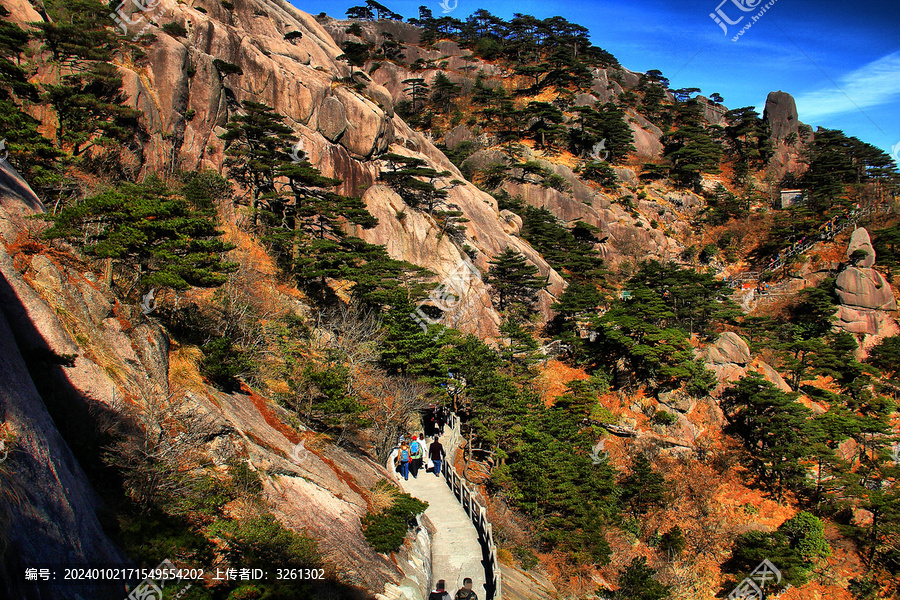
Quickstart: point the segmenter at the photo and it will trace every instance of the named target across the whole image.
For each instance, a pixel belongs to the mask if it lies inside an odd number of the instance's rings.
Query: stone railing
[[[447,424],[450,428],[450,433],[447,443],[449,450],[447,468],[443,469],[445,479],[452,492],[472,521],[479,535],[479,540],[485,551],[485,562],[486,594],[487,600],[502,600],[501,572],[497,554],[497,548],[493,535],[493,528],[486,515],[486,507],[479,502],[472,490],[465,481],[457,472],[453,464],[453,459],[462,437],[458,416],[454,413],[449,413]]]

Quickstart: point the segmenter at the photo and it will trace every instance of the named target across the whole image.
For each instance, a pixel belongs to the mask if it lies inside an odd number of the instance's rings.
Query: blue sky
[[[811,125],[839,129],[890,152],[900,141],[900,7],[894,2],[867,0],[777,0],[735,41],[731,40],[770,0],[711,0],[651,1],[647,0],[566,2],[561,0],[477,0],[458,0],[458,7],[448,14],[462,20],[480,7],[508,20],[516,11],[542,18],[559,15],[590,29],[592,42],[616,55],[624,67],[638,72],[656,68],[671,80],[671,87],[700,87],[705,95],[718,91],[728,107],[755,106],[761,111],[768,91],[782,90],[795,96],[801,121]],[[292,0],[297,7],[313,14],[323,11],[341,19],[346,9],[363,1]],[[380,0],[385,5],[406,17],[417,16],[418,6],[425,3],[437,17],[443,10],[439,0]],[[719,9],[732,22],[744,17],[737,25],[728,25],[727,36],[709,15]],[[735,3],[754,9],[745,13]]]

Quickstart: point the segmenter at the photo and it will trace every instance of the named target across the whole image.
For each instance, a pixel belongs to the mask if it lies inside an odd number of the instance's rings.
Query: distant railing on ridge
[[[502,591],[500,565],[497,555],[497,547],[494,540],[492,526],[486,515],[486,507],[479,502],[465,481],[457,472],[452,463],[454,456],[448,456],[447,466],[444,470],[445,479],[452,492],[472,521],[478,533],[480,541],[488,551],[491,581],[485,583],[488,588],[486,592],[487,600],[502,600]],[[455,413],[450,412],[447,423],[451,429],[451,439],[453,443],[447,445],[454,450],[458,447],[461,436],[459,419]]]

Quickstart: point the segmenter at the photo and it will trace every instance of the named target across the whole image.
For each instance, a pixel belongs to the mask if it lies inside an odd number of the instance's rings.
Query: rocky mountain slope
[[[561,277],[518,235],[515,224],[499,213],[496,200],[471,184],[431,141],[412,129],[393,112],[394,103],[405,97],[403,81],[411,76],[430,78],[439,70],[414,71],[387,61],[359,91],[338,81],[351,73],[338,44],[355,37],[343,32],[348,23],[325,18],[324,24],[284,2],[236,2],[231,10],[213,1],[186,4],[165,0],[152,13],[151,23],[176,23],[186,28],[187,36],[175,37],[152,24],[146,32],[157,36],[147,49],[147,60],[140,65],[118,64],[130,105],[144,113],[151,139],[145,144],[143,172],[167,172],[173,169],[222,168],[225,144],[216,137],[243,100],[262,101],[284,116],[300,138],[300,146],[324,175],[341,179],[340,194],[361,195],[380,225],[357,233],[367,241],[385,245],[391,256],[428,268],[441,280],[454,271],[465,257],[463,246],[473,247],[474,263],[484,273],[488,260],[510,245],[524,253],[549,282],[540,304],[545,319],[564,286]],[[702,205],[695,195],[651,184],[633,212],[623,209],[614,196],[584,184],[568,166],[543,162],[572,187],[568,193],[528,182],[506,182],[507,192],[521,195],[531,206],[546,207],[566,222],[583,221],[602,228],[607,238],[600,249],[612,265],[639,257],[673,258],[681,250],[686,219]],[[408,209],[397,195],[376,180],[381,168],[377,156],[389,151],[419,158],[464,184],[449,189],[448,203],[457,206],[466,218],[464,240],[457,243],[437,235],[438,227],[430,217]],[[440,71],[471,86],[476,71],[503,76],[497,67],[478,60],[461,60],[468,53],[452,42],[441,42],[434,50],[417,47],[418,28],[394,21],[367,25],[363,36],[375,41],[383,37],[382,28],[401,42],[407,65],[418,59],[440,61]],[[496,335],[499,318],[491,307],[483,281],[472,280],[467,302],[446,320],[484,336]],[[577,96],[578,103],[593,106],[638,83],[637,75],[624,69],[595,69],[592,92]],[[628,114],[640,160],[660,159],[662,131],[633,110]],[[782,107],[769,113],[775,130],[787,132],[798,123],[791,101],[781,96]],[[41,16],[25,0],[4,0],[19,22],[38,20]],[[481,168],[509,160],[487,147],[467,160]],[[701,98],[711,121],[719,121],[724,109]],[[638,182],[632,169],[616,170],[626,185]],[[215,64],[216,60],[239,66],[240,72],[221,73]],[[650,221],[663,223],[661,230],[647,227]],[[528,150],[525,159],[542,157]],[[457,135],[469,136],[464,127]]]
[[[6,597],[41,598],[121,598],[122,584],[98,588],[92,585],[59,587],[45,597],[21,580],[25,568],[40,562],[68,566],[91,563],[128,564],[129,560],[110,538],[110,522],[103,522],[105,510],[80,467],[76,455],[57,430],[62,427],[68,439],[83,439],[85,446],[119,424],[135,416],[151,428],[163,428],[173,449],[221,467],[235,457],[264,475],[264,493],[274,512],[286,525],[312,533],[343,581],[376,593],[398,583],[423,589],[430,584],[421,557],[427,550],[427,535],[391,560],[373,551],[363,538],[358,523],[369,507],[371,487],[388,474],[374,461],[330,445],[316,445],[312,432],[298,431],[286,412],[249,390],[227,394],[203,382],[194,362],[169,344],[167,335],[137,307],[122,305],[82,263],[70,255],[51,251],[27,233],[36,223],[27,219],[44,207],[5,162],[0,179],[0,350],[3,384],[0,388],[0,406],[4,422],[14,423],[15,445],[8,466],[18,485],[7,505],[3,536],[15,559],[2,565]],[[176,423],[204,434],[195,444],[179,443]],[[54,419],[46,410],[51,403]]]
[[[141,111],[149,133],[139,175],[211,169],[224,174],[225,144],[219,137],[245,101],[263,102],[284,116],[315,168],[342,181],[337,192],[361,197],[379,225],[353,232],[370,243],[383,245],[391,257],[430,269],[438,282],[452,276],[466,258],[485,274],[491,259],[510,246],[522,252],[546,283],[536,306],[537,321],[548,322],[567,282],[522,235],[522,217],[498,205],[499,191],[548,211],[568,226],[583,222],[598,229],[599,252],[612,272],[630,272],[642,258],[684,261],[686,247],[712,239],[694,226],[708,199],[665,180],[641,179],[645,166],[663,163],[664,131],[631,107],[625,111],[636,151],[614,170],[620,187],[614,191],[586,181],[573,157],[523,143],[516,161],[536,164],[561,182],[552,187],[527,176],[495,137],[464,121],[437,136],[416,131],[394,109],[408,98],[406,80],[444,75],[463,86],[474,86],[477,73],[493,85],[503,85],[513,74],[497,64],[476,57],[452,40],[421,45],[419,28],[396,21],[365,22],[355,34],[347,31],[353,22],[311,16],[280,0],[193,1],[160,0],[151,13],[144,61],[117,60],[129,106]],[[52,595],[20,583],[18,573],[32,562],[127,562],[115,525],[96,491],[96,473],[85,473],[85,455],[102,447],[108,433],[139,424],[160,436],[169,451],[184,455],[184,468],[225,472],[236,460],[261,476],[263,498],[281,524],[314,537],[331,573],[345,585],[340,596],[415,600],[432,584],[427,521],[393,554],[375,553],[362,534],[360,522],[378,501],[372,488],[388,474],[366,446],[352,449],[325,442],[290,412],[246,385],[227,392],[201,377],[196,349],[174,343],[151,310],[124,303],[70,247],[40,239],[41,222],[32,218],[46,208],[6,161],[0,161],[0,419],[13,425],[14,451],[1,472],[27,484],[10,490],[0,541],[16,558],[0,567],[8,597],[121,598],[123,589],[73,586]],[[757,371],[783,391],[792,391],[770,357],[754,352],[739,334],[728,330],[708,343],[692,342],[717,379],[712,395],[697,401],[673,390],[651,397],[608,394],[606,401],[616,413],[620,438],[662,444],[671,458],[699,450],[698,438],[718,437],[725,418],[715,399],[728,384]],[[897,331],[895,291],[875,266],[875,252],[866,229],[855,230],[845,254],[817,273],[803,267],[789,275],[813,285],[836,273],[839,327],[856,336],[863,350]],[[225,203],[217,208],[243,283],[225,291],[264,309],[265,317],[309,315],[309,299],[279,277],[278,269],[259,241],[246,233],[246,209]],[[379,178],[389,153],[412,157],[445,174],[449,203],[465,218],[461,237],[439,235],[440,225],[432,215],[412,208]],[[758,184],[802,171],[801,144],[809,141],[790,95],[775,91],[767,98],[765,120],[774,142],[773,156],[754,181]],[[445,315],[444,323],[494,342],[502,320],[483,277],[466,280],[465,301]],[[613,66],[591,70],[592,84],[574,96],[574,106],[599,106],[637,88],[642,75]],[[385,62],[355,84],[341,45],[346,42],[383,43],[388,34],[400,44],[404,58]],[[545,576],[516,570],[510,558],[507,598],[527,598],[530,585],[551,598],[554,586]],[[465,175],[501,164],[512,172],[492,196]],[[40,7],[25,0],[0,0],[19,25],[43,19]],[[699,96],[706,123],[725,125],[726,107]],[[673,423],[663,432],[647,415],[668,412]],[[174,299],[211,303],[211,293],[193,291]],[[711,193],[726,175],[705,175],[701,188]],[[447,156],[462,146],[470,151],[458,165]],[[721,274],[747,267],[714,261]],[[186,33],[176,36],[162,24],[179,24]],[[55,73],[41,71],[35,78],[52,83]],[[235,514],[250,510],[236,502],[227,509]],[[269,393],[284,382],[266,382]]]

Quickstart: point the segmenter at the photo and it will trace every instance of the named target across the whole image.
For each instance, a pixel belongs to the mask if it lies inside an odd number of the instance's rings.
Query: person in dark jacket
[[[476,593],[473,589],[473,583],[471,578],[466,577],[463,581],[463,588],[460,588],[456,593],[454,600],[478,600],[478,597]]]
[[[446,414],[446,410],[443,406],[436,408],[436,433],[439,435],[443,434],[445,424],[447,420]]]
[[[437,436],[435,436],[433,442],[429,448],[429,457],[434,464],[433,473],[434,471],[435,476],[440,476],[442,464],[445,458],[444,449]]]
[[[434,405],[432,405],[424,411],[423,420],[423,424],[424,432],[427,437],[430,437],[436,433],[436,409]]]
[[[435,587],[435,590],[430,593],[427,600],[452,600],[451,595],[445,590],[446,585],[444,580],[438,580]]]

